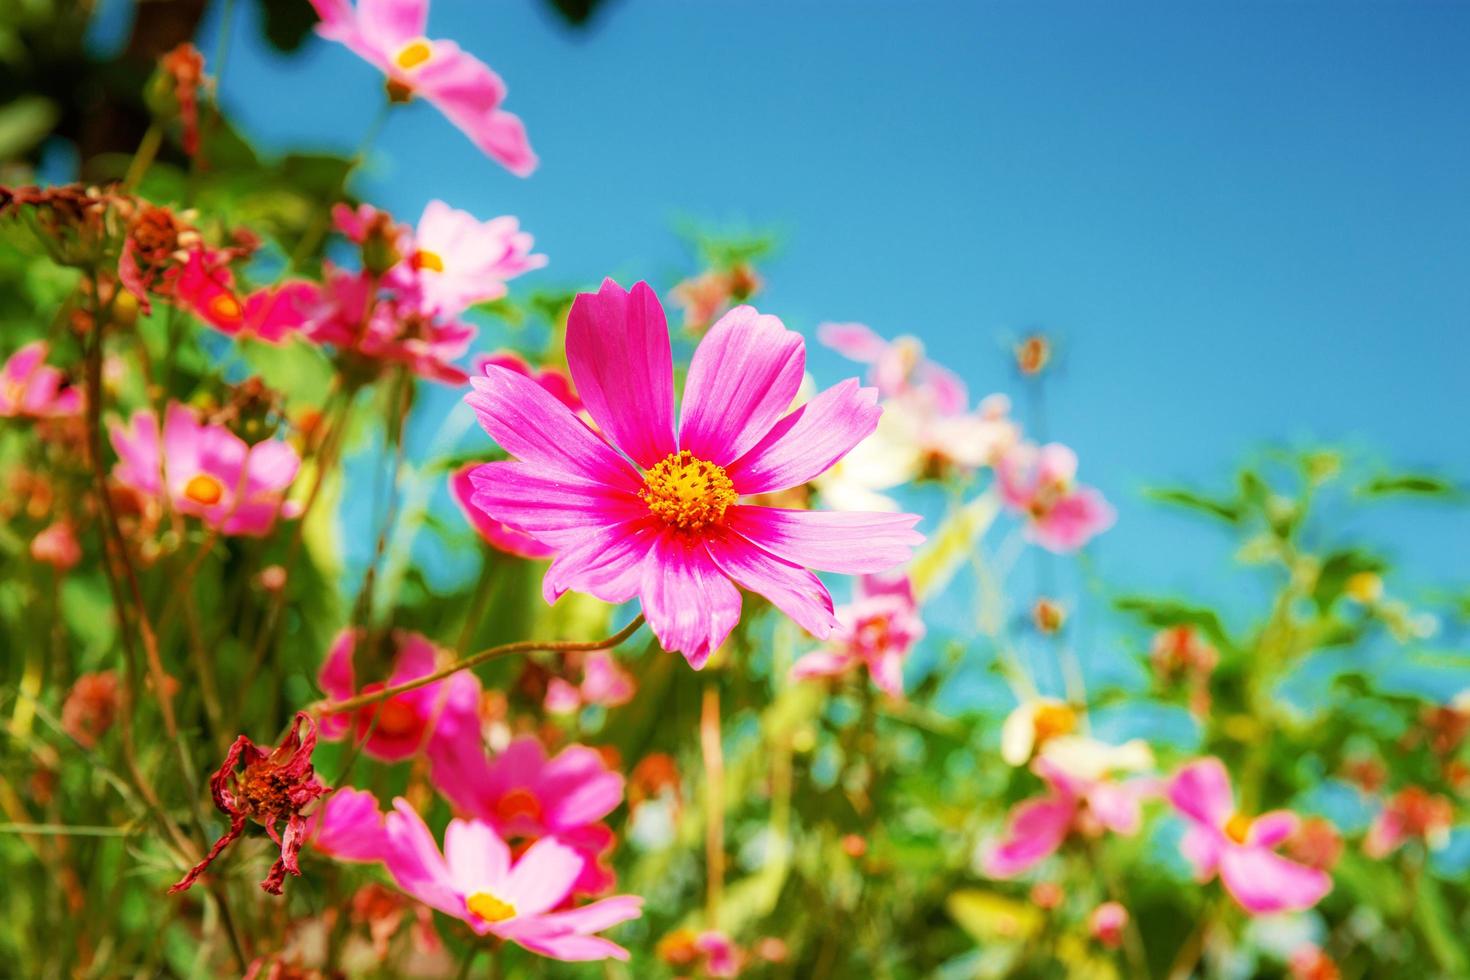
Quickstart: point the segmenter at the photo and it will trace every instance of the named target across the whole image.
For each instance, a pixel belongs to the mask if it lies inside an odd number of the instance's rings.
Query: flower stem
[[[719,689],[713,681],[708,681],[703,692],[700,725],[700,738],[705,774],[706,860],[706,929],[719,929],[719,915],[723,889],[724,866],[724,764],[721,739]]]
[[[643,624],[644,618],[641,613],[623,629],[605,639],[592,641],[546,641],[528,640],[494,646],[458,660],[430,674],[372,692],[361,694],[338,702],[318,702],[306,709],[321,716],[350,712],[367,705],[375,703],[439,681],[484,662],[504,656],[540,651],[557,652],[586,652],[613,648],[630,638]]]

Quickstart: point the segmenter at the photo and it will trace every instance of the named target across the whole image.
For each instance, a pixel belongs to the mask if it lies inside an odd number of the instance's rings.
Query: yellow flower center
[[[651,513],[673,526],[686,531],[698,531],[711,524],[720,523],[728,507],[736,502],[738,496],[730,479],[722,467],[695,457],[686,450],[671,454],[645,473],[645,488],[638,494],[647,504]]]
[[[1252,825],[1252,819],[1238,812],[1231,815],[1224,825],[1224,832],[1229,838],[1238,844],[1245,844]]]
[[[1043,704],[1036,709],[1033,719],[1033,727],[1037,746],[1052,738],[1071,733],[1076,729],[1077,721],[1076,712],[1070,706],[1063,704]]]
[[[443,272],[445,267],[442,257],[437,253],[425,250],[419,250],[414,255],[411,261],[414,268],[419,270],[428,269],[437,272]]]
[[[238,319],[243,315],[243,310],[239,302],[231,295],[224,293],[213,297],[208,304],[211,314],[220,320],[233,321]]]
[[[432,48],[426,40],[420,39],[409,42],[395,54],[393,61],[400,68],[406,71],[411,70],[429,61],[432,56]]]
[[[218,479],[208,474],[201,473],[191,478],[184,488],[184,496],[190,500],[204,506],[211,506],[218,503],[223,496],[224,486]]]
[[[513,918],[518,914],[514,905],[501,899],[491,893],[482,891],[474,893],[467,897],[466,904],[469,911],[482,920],[492,923],[505,921]]]

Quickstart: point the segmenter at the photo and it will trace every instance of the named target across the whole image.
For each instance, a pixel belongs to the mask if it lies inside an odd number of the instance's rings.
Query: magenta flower
[[[332,791],[317,810],[307,818],[305,838],[312,849],[342,862],[367,863],[382,861],[387,852],[385,817],[375,796],[370,792],[347,787]]]
[[[546,711],[555,714],[571,714],[585,705],[613,707],[628,703],[636,692],[636,684],[632,676],[621,668],[613,654],[606,650],[589,652],[581,664],[582,676],[580,684],[573,684],[570,680],[560,677],[552,677],[548,682],[543,705]]]
[[[305,280],[291,280],[252,293],[246,298],[238,325],[235,329],[221,328],[224,332],[252,336],[267,343],[278,344],[284,341],[289,334],[305,326],[320,294],[316,285]]]
[[[290,519],[300,515],[300,503],[282,499],[297,473],[300,461],[295,450],[287,442],[270,439],[250,445],[223,425],[203,425],[189,408],[175,402],[168,406],[161,439],[156,417],[149,411],[135,412],[128,427],[116,423],[110,427],[111,442],[120,459],[112,474],[115,480],[145,496],[166,501],[178,512],[200,518],[206,525],[225,535],[262,536],[270,532],[278,515]]]
[[[571,588],[615,604],[639,596],[649,624],[665,650],[681,652],[699,669],[740,619],[740,586],[764,596],[808,631],[825,640],[836,623],[830,593],[808,568],[851,574],[880,572],[906,561],[920,537],[914,515],[796,511],[744,504],[739,498],[802,485],[827,469],[876,428],[876,393],[851,379],[787,414],[800,383],[805,361],[804,342],[777,319],[743,305],[727,313],[700,342],[685,382],[682,416],[676,438],[672,357],[664,312],[654,291],[641,281],[629,292],[607,279],[598,294],[579,294],[569,314],[566,345],[572,377],[599,434],[539,386],[510,370],[489,366],[467,398],[487,432],[516,460],[485,464],[471,473],[477,507],[556,550],[542,587],[549,603]]]
[[[404,102],[419,94],[469,137],[480,150],[520,177],[530,174],[538,164],[520,118],[500,108],[508,91],[505,84],[487,65],[462,50],[452,41],[426,39],[429,0],[361,0],[355,8],[346,0],[310,0],[322,22],[316,28],[322,37],[341,43],[386,74],[390,98]]]
[[[1049,795],[1023,801],[1011,812],[1004,835],[986,849],[982,859],[983,871],[992,878],[1009,878],[1021,874],[1056,852],[1073,831],[1094,835],[1104,829],[1130,836],[1138,831],[1141,821],[1141,801],[1156,792],[1154,780],[1146,778],[1119,780],[1109,775],[1109,770],[1144,768],[1152,759],[1145,746],[1137,742],[1115,747],[1080,738],[1071,738],[1071,744],[1063,744],[1055,759],[1044,754],[1034,761],[1033,770],[1047,782]]]
[[[79,415],[82,408],[82,395],[80,390],[67,384],[61,370],[44,363],[49,349],[46,342],[38,340],[20,347],[0,368],[0,417],[23,417],[42,419]]]
[[[520,230],[516,217],[504,216],[481,222],[468,212],[452,208],[441,200],[429,201],[410,240],[402,248],[403,261],[389,274],[390,282],[407,292],[417,292],[425,309],[446,316],[455,316],[473,304],[498,299],[507,294],[507,280],[546,265],[546,255],[532,254],[533,236]]]
[[[818,336],[822,343],[852,360],[870,365],[868,379],[884,398],[917,397],[931,409],[942,414],[957,414],[965,411],[968,400],[967,389],[962,380],[950,370],[926,358],[922,344],[914,337],[904,336],[892,341],[885,340],[862,323],[824,323],[818,326]]]
[[[490,825],[502,836],[511,840],[554,838],[578,853],[584,860],[574,883],[577,893],[597,895],[610,887],[616,878],[602,860],[616,841],[612,832],[602,820],[623,800],[624,777],[608,768],[601,754],[588,746],[570,745],[549,760],[540,742],[533,736],[518,737],[492,761],[486,758],[478,733],[464,733],[431,758],[430,780],[458,811]]]
[[[353,715],[326,715],[320,720],[322,738],[333,741],[350,735],[355,740],[364,740],[363,751],[369,756],[390,762],[410,758],[426,748],[432,753],[443,740],[465,729],[478,733],[479,682],[471,671],[461,671],[450,677],[359,708]],[[392,671],[385,682],[369,683],[358,690],[353,656],[363,632],[344,629],[335,639],[318,676],[320,686],[333,700],[344,700],[360,693],[370,693],[430,674],[437,667],[437,650],[431,641],[417,633],[396,630],[390,635]]]
[[[996,468],[999,487],[1004,503],[1027,517],[1027,534],[1036,543],[1053,552],[1070,552],[1082,547],[1094,536],[1110,528],[1115,521],[1115,512],[1096,489],[1076,484],[1077,458],[1070,448],[1054,443],[1039,447],[1024,443],[1013,447],[1001,457]]]
[[[925,627],[919,614],[911,582],[906,575],[888,576],[868,575],[859,579],[853,603],[835,610],[838,623],[825,649],[800,657],[792,667],[791,676],[798,679],[843,675],[865,665],[877,688],[894,697],[903,696],[902,664],[912,647],[924,635]]]
[[[467,923],[477,933],[507,939],[543,956],[568,961],[629,958],[625,948],[593,934],[641,915],[641,897],[618,896],[561,911],[552,911],[567,899],[583,865],[579,853],[553,839],[539,840],[513,863],[509,846],[490,824],[477,820],[452,820],[446,829],[442,854],[425,822],[401,797],[387,819],[388,847],[384,863],[400,888],[429,906]]]
[[[1293,862],[1275,853],[1273,849],[1294,833],[1299,821],[1295,814],[1283,810],[1271,811],[1253,819],[1236,812],[1228,774],[1220,759],[1208,757],[1186,765],[1169,781],[1167,794],[1171,804],[1189,824],[1180,849],[1194,867],[1199,881],[1208,881],[1218,872],[1225,889],[1248,912],[1255,915],[1311,908],[1331,889],[1331,878],[1325,872]]]

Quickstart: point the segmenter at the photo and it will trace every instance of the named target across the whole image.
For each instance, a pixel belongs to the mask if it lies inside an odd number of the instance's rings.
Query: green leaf
[[[1178,488],[1149,488],[1144,491],[1148,499],[1194,510],[1233,524],[1238,523],[1242,517],[1242,508],[1236,501],[1214,498],[1189,490]]]
[[[60,118],[60,110],[52,101],[41,96],[33,95],[20,97],[0,109],[0,160],[11,160],[21,156],[38,144],[49,134]]]
[[[1371,480],[1356,489],[1361,496],[1380,497],[1402,495],[1445,498],[1458,497],[1463,491],[1452,481],[1429,474],[1414,473],[1384,475]]]

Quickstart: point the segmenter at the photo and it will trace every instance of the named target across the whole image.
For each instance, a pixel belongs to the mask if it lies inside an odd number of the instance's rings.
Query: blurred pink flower
[[[965,411],[969,395],[963,381],[950,370],[926,358],[922,343],[914,337],[904,336],[891,341],[885,340],[865,325],[858,323],[822,323],[817,328],[818,339],[825,345],[854,361],[871,365],[868,378],[883,398],[917,396],[929,408],[942,414],[957,414]]]
[[[649,624],[664,649],[679,652],[698,670],[740,619],[739,585],[764,596],[804,628],[824,639],[836,624],[830,594],[808,567],[847,574],[879,572],[904,562],[920,540],[913,515],[797,511],[740,504],[739,497],[800,486],[831,466],[877,426],[876,394],[849,380],[787,414],[802,379],[804,342],[777,319],[742,305],[724,316],[701,341],[688,372],[681,423],[675,436],[673,367],[665,313],[646,282],[625,291],[609,278],[597,294],[579,294],[569,314],[566,345],[572,377],[599,434],[539,386],[511,370],[488,366],[467,399],[487,432],[516,460],[484,464],[471,473],[477,507],[557,550],[542,587],[548,603],[572,588],[618,604],[639,595]]]
[[[1009,879],[1027,871],[1058,850],[1071,832],[1080,831],[1095,834],[1103,828],[1124,835],[1136,834],[1141,824],[1141,802],[1157,792],[1155,780],[1146,778],[1119,780],[1110,775],[1113,770],[1141,770],[1151,763],[1151,755],[1140,741],[1114,747],[1082,737],[1063,736],[1046,747],[1056,755],[1041,754],[1033,764],[1033,770],[1048,783],[1048,795],[1023,801],[1011,812],[1004,835],[985,850],[981,863],[986,876]]]
[[[507,293],[506,280],[546,265],[546,255],[532,254],[533,236],[520,230],[516,217],[504,216],[481,222],[468,212],[452,208],[441,200],[429,201],[411,238],[402,245],[403,260],[389,274],[390,284],[419,297],[424,309],[445,316],[454,316],[476,303],[499,299]]]
[[[451,384],[462,384],[469,376],[451,363],[465,352],[476,333],[475,327],[422,310],[409,298],[391,291],[381,293],[378,278],[368,272],[354,272],[328,267],[323,288],[305,329],[305,336],[314,343],[332,345],[340,354],[374,368],[382,363],[398,363],[425,378]]]
[[[1096,489],[1076,484],[1077,459],[1075,453],[1067,447],[1054,443],[1039,447],[1023,442],[1001,456],[996,468],[999,487],[1005,504],[1028,517],[1027,534],[1034,541],[1052,552],[1070,552],[1082,547],[1094,536],[1110,528],[1115,520],[1114,510]]]
[[[520,177],[530,174],[538,164],[520,118],[500,108],[507,91],[505,84],[487,65],[462,50],[454,42],[426,39],[429,0],[361,0],[355,8],[346,0],[310,0],[321,20],[317,28],[319,35],[342,44],[387,75],[389,94],[396,101],[406,101],[416,94],[424,97],[470,138],[479,149]]]
[[[1129,914],[1126,908],[1118,902],[1108,901],[1097,906],[1089,916],[1089,931],[1092,937],[1108,948],[1116,949],[1122,944],[1125,930],[1129,920]]]
[[[352,716],[326,715],[320,721],[322,737],[330,741],[349,737],[364,741],[362,750],[369,756],[387,761],[405,760],[424,750],[433,753],[444,740],[464,729],[478,734],[479,681],[471,671],[460,671],[445,679],[359,708]],[[317,678],[322,688],[333,700],[344,700],[357,694],[377,691],[427,675],[437,667],[437,648],[424,635],[406,631],[394,631],[390,636],[392,670],[386,681],[357,687],[354,654],[363,631],[343,630],[335,639]]]
[[[307,818],[305,837],[310,847],[339,861],[369,863],[384,860],[387,844],[384,815],[375,796],[370,792],[343,786],[331,792],[317,810]]]
[[[627,950],[593,933],[641,915],[641,897],[617,896],[582,906],[552,912],[568,898],[582,865],[580,854],[553,839],[539,840],[513,863],[509,846],[490,824],[479,820],[451,820],[445,833],[442,854],[427,825],[406,801],[399,798],[387,818],[386,866],[400,888],[429,906],[467,923],[477,934],[507,939],[543,956],[568,961],[628,958]]]
[[[71,524],[65,521],[56,521],[37,534],[30,542],[29,552],[33,560],[51,565],[58,572],[68,571],[78,563],[82,556],[81,548]]]
[[[219,327],[223,332],[251,336],[268,343],[279,344],[292,332],[305,326],[319,297],[318,287],[313,283],[302,280],[291,280],[255,291],[246,298],[238,325],[233,329]]]
[[[858,580],[853,603],[836,609],[837,624],[825,648],[799,658],[791,669],[791,677],[799,679],[843,675],[864,664],[877,688],[894,697],[903,697],[902,661],[926,631],[907,575],[865,575]]]
[[[45,363],[49,348],[45,341],[37,340],[20,347],[0,368],[0,417],[52,418],[79,415],[82,409],[82,394],[80,389],[67,384],[64,374],[58,369]]]
[[[575,891],[585,894],[598,894],[611,887],[616,878],[602,859],[616,841],[612,832],[602,820],[623,800],[624,782],[622,775],[609,769],[602,755],[588,746],[570,745],[549,760],[540,741],[533,736],[518,737],[493,760],[487,759],[478,733],[464,732],[431,758],[430,780],[458,811],[489,824],[504,838],[537,840],[553,837],[579,854],[584,862],[576,877]]]
[[[1169,781],[1167,794],[1172,806],[1190,824],[1181,843],[1181,851],[1194,867],[1199,881],[1208,881],[1218,872],[1225,888],[1246,911],[1255,915],[1310,908],[1324,897],[1333,885],[1330,876],[1318,869],[1303,866],[1277,854],[1274,849],[1292,835],[1299,821],[1295,814],[1284,810],[1271,811],[1253,819],[1236,812],[1228,773],[1218,758],[1208,757],[1186,765]]]
[[[1384,858],[1402,846],[1405,841],[1415,838],[1421,839],[1432,848],[1443,847],[1447,841],[1453,818],[1453,805],[1447,797],[1431,793],[1419,786],[1407,786],[1390,797],[1370,826],[1363,842],[1364,853],[1375,859]]]
[[[161,440],[156,417],[149,411],[135,412],[129,425],[113,424],[110,429],[111,442],[120,459],[113,472],[114,479],[145,497],[167,500],[176,511],[199,518],[224,535],[264,536],[271,530],[278,515],[290,519],[299,515],[301,508],[298,502],[282,500],[285,492],[296,476],[300,461],[295,450],[285,441],[269,439],[251,446],[224,426],[202,424],[190,409],[176,402],[168,404]]]
[[[581,664],[582,677],[579,684],[573,684],[570,680],[560,677],[551,677],[542,706],[549,712],[555,714],[569,714],[586,705],[613,707],[628,703],[637,689],[633,677],[620,667],[615,657],[609,650],[588,652]]]

